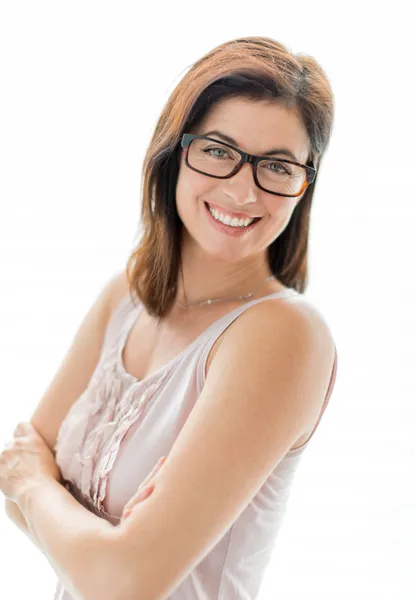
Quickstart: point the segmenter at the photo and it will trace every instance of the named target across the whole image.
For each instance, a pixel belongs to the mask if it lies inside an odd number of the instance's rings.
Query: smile
[[[245,235],[254,229],[262,217],[255,218],[251,221],[244,220],[249,223],[247,225],[243,225],[243,219],[239,220],[233,220],[234,224],[227,224],[220,220],[219,212],[211,208],[208,203],[204,202],[205,207],[205,211],[207,214],[211,223],[215,226],[215,228],[222,232],[235,237],[242,235]],[[212,215],[212,209],[216,213]],[[230,217],[228,217],[231,223]]]

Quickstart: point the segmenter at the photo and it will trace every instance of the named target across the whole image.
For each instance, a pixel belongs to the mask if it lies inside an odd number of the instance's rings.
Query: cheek
[[[270,217],[270,227],[269,227],[271,238],[269,242],[270,243],[273,241],[285,230],[291,219],[293,208],[289,205],[281,206],[281,205],[277,208],[274,207]]]
[[[296,204],[293,198],[287,198],[279,197],[275,196],[275,198],[265,203],[266,210],[271,219],[281,221],[289,220],[294,209]]]
[[[203,198],[213,191],[217,184],[213,178],[208,178],[191,171],[189,172],[181,171],[178,180],[176,188],[176,201],[179,214],[186,212],[190,209],[197,210],[199,206],[201,207],[203,202]]]

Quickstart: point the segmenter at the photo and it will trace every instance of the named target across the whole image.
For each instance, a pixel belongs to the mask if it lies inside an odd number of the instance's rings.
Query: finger
[[[33,432],[33,428],[31,424],[27,422],[20,422],[16,427],[13,433],[13,436],[16,437],[24,436],[28,435]]]
[[[151,494],[155,487],[155,485],[154,484],[150,484],[144,487],[131,498],[128,502],[125,508],[128,510],[132,508],[132,506],[133,506],[142,500],[146,498]]]
[[[141,483],[138,488],[139,490],[141,486],[146,485],[149,481],[155,474],[160,468],[165,461],[167,457],[163,455],[156,464],[151,471]]]
[[[167,457],[165,456],[161,456],[158,461],[146,479],[149,479],[155,472],[159,470],[162,465],[166,460]]]
[[[24,429],[22,423],[19,423],[13,432],[13,436],[16,437],[24,435],[27,435],[25,434],[27,433],[22,430]]]
[[[146,498],[148,495],[149,487],[152,492],[151,488],[155,488],[153,484],[149,484],[147,485],[141,484],[135,493],[129,499],[124,507],[124,511],[129,509],[135,504]]]
[[[147,488],[153,484],[149,483],[154,476],[157,471],[159,470],[166,460],[167,456],[162,456],[156,464],[151,471],[140,484],[137,489],[137,490],[127,503],[126,508],[130,502],[136,502],[137,500],[142,498],[141,493],[142,491],[147,496]]]
[[[125,506],[124,511],[129,509],[130,507],[144,499],[153,491],[154,485],[148,483],[151,479],[160,468],[167,458],[166,456],[162,456],[156,464],[151,471],[146,477],[140,484],[137,489],[135,493],[129,500]]]
[[[122,518],[124,518],[130,514],[136,504],[149,497],[153,491],[155,486],[153,484],[149,484],[149,485],[145,487],[132,497],[125,506],[123,510]]]

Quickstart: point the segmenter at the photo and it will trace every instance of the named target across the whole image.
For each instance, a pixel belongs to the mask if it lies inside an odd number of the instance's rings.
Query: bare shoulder
[[[324,337],[323,338],[332,349],[334,354],[334,340],[330,329],[326,319],[320,310],[308,300],[301,296],[294,296],[296,297],[284,299],[281,303],[270,303],[270,307],[274,306],[274,310],[287,319],[291,319],[301,327],[310,328],[317,334]]]
[[[264,330],[268,330],[268,336],[274,332],[278,334],[273,345],[282,348],[279,340],[283,340],[287,348],[302,346],[305,357],[308,353],[310,360],[310,368],[314,368],[313,363],[317,362],[320,367],[315,373],[321,372],[324,379],[324,372],[330,378],[334,362],[336,349],[334,339],[330,328],[322,312],[308,300],[300,296],[285,298],[279,303],[278,299],[257,304],[259,310],[253,313],[249,324],[252,330],[255,326],[255,320]]]
[[[255,304],[246,311],[232,324],[235,329],[239,327],[246,334],[250,333],[254,336],[258,336],[261,332],[272,339],[275,333],[289,337],[301,338],[304,342],[308,340],[324,346],[331,351],[334,359],[334,340],[328,324],[320,310],[309,301],[299,296],[278,299],[271,299]],[[275,338],[275,343],[278,344],[278,338]]]
[[[143,598],[167,598],[186,576],[225,534],[246,508],[291,448],[298,446],[298,441],[317,421],[327,390],[333,356],[332,338],[324,319],[308,302],[292,299],[274,299],[256,303],[248,308],[232,322],[213,360],[203,388],[162,467],[153,478],[155,489],[145,502],[137,503],[129,518],[118,528],[113,528],[117,540],[114,552],[126,574],[121,579],[132,582],[127,596],[133,598],[139,592]],[[163,538],[163,552],[149,553],[147,549],[155,546]]]
[[[267,364],[266,373],[270,374],[262,380],[263,392],[275,397],[276,389],[283,383],[293,385],[286,391],[297,389],[298,393],[306,398],[308,406],[304,408],[303,434],[306,435],[313,427],[323,404],[331,377],[335,358],[335,343],[330,329],[323,315],[313,304],[301,297],[273,299],[255,304],[234,321],[227,331],[220,349],[215,357],[223,364],[232,365],[235,377],[241,364],[241,350],[251,367],[261,371]],[[212,368],[215,358],[210,369],[212,377],[223,377],[221,370]]]
[[[130,288],[129,282],[125,268],[116,273],[113,277],[111,281],[110,308],[110,316],[118,306],[123,298],[129,294]]]

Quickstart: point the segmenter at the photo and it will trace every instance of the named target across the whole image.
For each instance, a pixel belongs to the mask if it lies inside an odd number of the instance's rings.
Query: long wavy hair
[[[181,238],[183,225],[176,209],[176,186],[179,170],[182,133],[189,132],[200,123],[215,104],[226,98],[241,97],[252,100],[274,101],[286,109],[295,111],[305,126],[309,142],[309,156],[306,164],[318,169],[328,145],[333,125],[334,102],[332,90],[324,71],[314,58],[303,54],[292,54],[285,46],[271,38],[253,36],[229,41],[216,47],[194,63],[172,92],[161,113],[143,161],[142,176],[141,238],[128,258],[126,271],[132,299],[135,294],[144,305],[149,314],[161,318],[168,314],[175,300],[181,259]],[[267,251],[270,270],[282,284],[304,294],[307,283],[308,234],[311,207],[318,174],[297,204],[285,229],[269,246]]]

